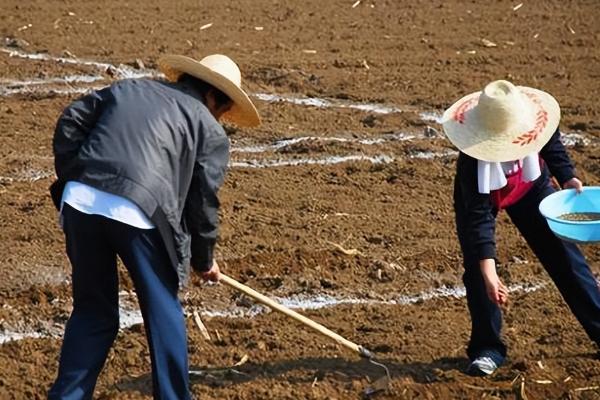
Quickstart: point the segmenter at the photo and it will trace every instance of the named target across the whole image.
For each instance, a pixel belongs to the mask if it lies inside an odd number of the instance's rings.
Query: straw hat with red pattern
[[[508,81],[498,80],[488,84],[482,91],[470,94],[462,98],[445,111],[442,120],[444,130],[450,141],[462,152],[479,160],[493,162],[501,162],[521,159],[530,154],[540,151],[557,129],[560,118],[560,108],[556,100],[549,94],[537,89],[514,85]]]
[[[161,58],[158,62],[159,69],[164,73],[168,80],[175,81],[183,74],[186,73],[199,79],[215,87],[227,95],[233,102],[232,108],[221,116],[221,119],[232,123],[242,127],[252,127],[260,125],[260,118],[255,106],[241,87],[241,74],[239,69],[235,62],[226,56],[218,54],[214,54],[204,57],[202,60],[198,61],[188,57],[179,55],[169,55]]]

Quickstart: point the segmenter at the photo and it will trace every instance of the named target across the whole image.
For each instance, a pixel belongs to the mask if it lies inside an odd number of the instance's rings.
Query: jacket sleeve
[[[455,179],[455,191],[454,198],[456,215],[457,231],[465,258],[472,262],[496,257],[495,228],[495,215],[489,194],[482,194],[478,192],[477,165],[477,160],[461,153],[457,162],[457,173]]]
[[[100,91],[95,91],[71,103],[62,113],[57,122],[53,139],[53,151],[55,159],[55,171],[58,179],[51,185],[50,190],[52,198],[57,209],[60,208],[60,203],[62,196],[62,192],[67,181],[77,175],[77,156],[80,148],[91,131],[102,112],[103,108],[104,97],[107,95],[108,89],[104,89]]]
[[[557,179],[561,186],[566,182],[575,176],[574,168],[572,163],[560,138],[561,135],[558,129],[557,130],[546,144],[540,151],[540,155],[547,165],[552,175]]]
[[[217,194],[224,180],[229,159],[229,141],[223,129],[219,126],[215,126],[212,130],[205,135],[198,152],[184,210],[185,223],[191,235],[191,266],[198,271],[208,271],[212,265],[213,259],[213,252],[218,233],[218,212],[220,203]]]

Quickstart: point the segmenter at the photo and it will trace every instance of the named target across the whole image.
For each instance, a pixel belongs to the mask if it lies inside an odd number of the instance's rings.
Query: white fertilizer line
[[[288,298],[275,298],[276,301],[289,308],[296,309],[311,310],[348,304],[352,305],[356,304],[373,305],[381,304],[386,305],[409,305],[441,298],[454,298],[458,299],[466,297],[466,290],[464,286],[460,286],[450,287],[444,286],[432,290],[415,295],[397,295],[388,300],[358,299],[360,298],[343,298],[339,299],[332,296],[323,295],[317,296],[295,296]],[[546,286],[546,282],[537,284],[516,284],[509,287],[509,292],[522,292],[527,293],[536,291]]]
[[[55,78],[42,79],[22,80],[0,79],[0,84],[7,88],[19,88],[25,86],[47,85],[54,84],[88,83],[96,82],[97,81],[107,79],[103,77],[98,75],[67,75],[67,76]]]
[[[12,176],[0,176],[0,183],[25,182],[33,182],[55,176],[54,171],[50,170],[27,169],[19,172]]]
[[[439,158],[454,157],[458,156],[458,152],[453,150],[447,150],[438,152],[432,151],[421,151],[409,154],[407,158],[414,159],[425,159],[429,160]]]
[[[66,64],[71,64],[88,66],[92,66],[96,68],[105,70],[110,67],[115,67],[111,64],[93,61],[90,61],[73,58],[65,57],[58,57],[50,55],[46,53],[28,53],[18,50],[11,49],[5,48],[0,48],[0,51],[6,53],[11,57],[21,58],[39,61],[51,61]]]
[[[286,102],[298,105],[308,106],[312,106],[320,108],[345,108],[354,109],[362,111],[383,114],[399,113],[403,111],[398,108],[389,106],[367,103],[356,103],[332,99],[327,99],[311,97],[300,97],[261,93],[255,93],[252,96],[260,100],[271,103],[280,102]]]
[[[3,331],[5,332],[0,332],[0,345],[13,341],[17,341],[29,338],[37,338],[52,337],[51,335],[47,335],[42,333],[33,331],[25,332]]]
[[[5,97],[18,94],[22,94],[61,95],[85,94],[93,90],[98,90],[102,88],[102,86],[93,86],[71,87],[65,89],[45,87],[33,87],[29,86],[18,88],[9,88],[0,86],[0,97]]]
[[[304,310],[314,310],[345,305],[389,305],[408,306],[432,300],[448,298],[463,299],[466,295],[466,289],[462,286],[448,287],[444,286],[414,295],[402,295],[398,294],[387,296],[389,299],[379,300],[351,297],[343,297],[339,298],[326,294],[307,296],[273,297],[273,299],[288,308]],[[269,311],[265,306],[255,305],[249,308],[233,307],[221,309],[210,309],[201,311],[201,315],[207,317],[236,318],[252,318]],[[143,323],[141,312],[136,308],[134,299],[123,299],[123,297],[133,297],[133,294],[121,293],[121,297],[127,305],[120,308],[120,328],[125,329]],[[32,329],[20,332],[12,331],[0,331],[0,344],[30,338],[58,338],[62,336],[62,330],[57,328],[54,332],[40,332]],[[532,284],[523,283],[510,286],[508,290],[512,293],[529,293],[537,291],[548,285],[544,282]],[[192,314],[186,310],[186,315]]]
[[[320,158],[302,158],[280,159],[275,160],[263,159],[238,160],[230,162],[230,168],[270,168],[307,165],[332,165],[349,162],[358,161],[365,161],[374,164],[388,164],[400,159],[424,159],[429,160],[438,158],[453,157],[457,156],[458,152],[451,150],[438,152],[428,151],[422,151],[411,153],[401,156],[394,156],[382,154],[372,156],[368,156],[360,154],[355,155],[335,156],[331,156]]]
[[[113,64],[67,57],[60,57],[52,56],[46,53],[28,53],[17,50],[4,48],[0,48],[0,51],[6,53],[11,57],[23,58],[32,60],[57,62],[63,64],[71,64],[76,65],[91,66],[104,71],[110,70],[115,72],[116,76],[121,79],[132,78],[152,77],[160,75],[156,71],[147,69],[137,69],[121,64],[117,66]]]
[[[328,156],[320,158],[308,158],[270,159],[241,159],[229,161],[229,168],[245,168],[256,169],[286,167],[304,166],[309,165],[333,165],[350,162],[359,162],[363,161],[375,164],[390,164],[397,160],[409,159],[424,160],[432,160],[442,158],[453,158],[457,156],[459,152],[452,150],[447,150],[443,151],[426,151],[410,152],[401,156],[381,154],[370,156],[359,154],[336,156]],[[12,176],[0,176],[0,183],[23,182],[34,182],[54,176],[54,172],[50,170],[35,170],[31,169],[22,171]],[[245,147],[234,149],[231,152],[246,153],[257,153],[283,147],[276,144],[269,146]],[[565,145],[570,146],[574,143],[579,143],[583,145],[589,144],[589,139],[583,138],[578,134],[566,135],[567,139]],[[299,138],[298,142],[302,140],[309,140],[304,138]],[[573,142],[577,140],[580,142]]]
[[[329,295],[295,296],[285,298],[277,297],[273,297],[274,300],[284,306],[292,309],[307,310],[314,310],[346,305],[389,305],[408,306],[428,301],[439,299],[450,298],[461,299],[466,297],[466,290],[463,286],[449,287],[444,286],[414,295],[391,295],[388,299],[380,300],[368,299],[353,297],[338,298]],[[236,307],[225,309],[204,310],[200,314],[207,317],[236,318],[252,318],[266,312],[271,312],[266,306],[257,304],[248,308]],[[529,293],[537,291],[547,286],[546,282],[534,284],[516,284],[509,287],[509,293]]]
[[[419,115],[423,121],[427,121],[434,122],[438,124],[442,124],[442,114],[441,114],[437,112],[421,112]]]
[[[232,147],[231,152],[248,153],[259,153],[271,151],[277,151],[296,144],[304,142],[322,142],[355,143],[365,145],[370,145],[381,144],[390,141],[410,141],[416,139],[425,139],[425,135],[420,135],[400,132],[400,133],[387,134],[378,136],[371,138],[354,138],[336,137],[304,136],[287,139],[276,140],[273,144],[238,147]]]
[[[423,151],[411,153],[401,157],[382,154],[374,156],[358,155],[332,156],[321,158],[299,158],[272,160],[265,159],[247,160],[239,160],[230,162],[230,167],[235,168],[269,168],[293,166],[308,165],[333,165],[347,162],[358,161],[366,161],[375,164],[388,164],[400,159],[424,159],[429,160],[438,158],[453,157],[457,156],[458,152],[451,150],[439,152]]]
[[[561,133],[561,140],[564,145],[568,147],[577,146],[587,146],[593,141],[597,141],[596,137],[592,137],[579,133]]]
[[[354,143],[368,146],[382,144],[389,142],[409,142],[417,140],[421,140],[434,141],[440,137],[428,137],[422,134],[398,132],[400,133],[385,134],[369,138],[357,138],[322,136],[303,136],[286,139],[280,139],[270,144],[239,146],[234,146],[230,149],[232,153],[260,153],[280,151],[286,148],[303,142],[334,143]],[[563,133],[561,137],[563,144],[569,147],[577,145],[587,146],[591,143],[591,139],[580,133]],[[415,158],[432,158],[422,153]],[[454,155],[456,153],[448,153],[446,154],[440,154],[437,156]]]
[[[120,329],[125,329],[135,325],[142,324],[143,322],[143,318],[140,310],[136,309],[130,309],[121,307],[119,311],[119,323]]]
[[[230,161],[229,168],[266,168],[289,167],[308,165],[334,165],[348,162],[359,161],[365,161],[374,164],[389,164],[398,159],[430,159],[454,156],[458,153],[452,151],[446,152],[420,152],[401,157],[395,157],[382,154],[374,156],[359,155],[331,156],[320,158],[298,158],[271,160],[265,159],[254,159]],[[25,182],[31,183],[54,176],[54,171],[50,170],[26,170],[18,173],[12,176],[0,176],[0,183]]]
[[[303,158],[283,160],[249,160],[231,161],[230,166],[234,168],[268,168],[289,166],[312,165],[331,165],[353,161],[366,161],[375,164],[385,163],[384,164],[393,162],[394,158],[386,155],[369,156],[361,155],[349,155],[347,156],[333,156],[322,158]]]
[[[286,167],[290,167],[308,165],[334,165],[349,162],[360,161],[365,161],[374,164],[388,164],[400,159],[424,159],[428,160],[447,157],[455,157],[458,153],[454,151],[438,152],[430,152],[429,151],[412,153],[401,157],[382,154],[373,156],[360,155],[331,156],[320,158],[297,158],[270,160],[266,159],[254,159],[230,161],[229,168],[249,168],[256,169]],[[25,182],[31,183],[47,178],[54,177],[54,171],[50,170],[27,170],[12,176],[0,176],[0,183]]]

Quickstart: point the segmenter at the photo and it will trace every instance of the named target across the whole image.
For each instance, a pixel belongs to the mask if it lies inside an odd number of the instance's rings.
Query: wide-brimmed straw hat
[[[252,127],[260,125],[260,118],[255,106],[241,87],[241,73],[235,62],[225,55],[215,54],[204,57],[200,62],[182,55],[170,55],[159,58],[158,67],[170,81],[176,81],[184,73],[191,75],[215,87],[227,95],[233,102],[232,108],[221,116],[221,119],[242,127]]]
[[[490,83],[480,92],[470,94],[462,98],[445,111],[442,120],[445,133],[453,144],[463,153],[480,160],[494,162],[517,160],[540,150],[546,144],[558,127],[560,116],[560,108],[556,100],[549,94],[537,89],[514,85],[507,81],[499,80]]]

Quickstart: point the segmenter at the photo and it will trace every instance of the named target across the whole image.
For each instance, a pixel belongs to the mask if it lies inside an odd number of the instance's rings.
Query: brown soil
[[[278,297],[321,295],[382,301],[461,285],[461,255],[455,238],[451,195],[454,161],[451,145],[432,130],[440,126],[420,119],[420,112],[439,112],[463,95],[481,88],[487,81],[502,78],[550,91],[562,105],[562,130],[583,134],[590,143],[569,148],[584,183],[600,185],[597,142],[600,136],[599,9],[595,0],[526,2],[515,12],[516,2],[362,0],[355,8],[354,1],[302,1],[254,0],[250,2],[145,1],[61,2],[2,0],[0,10],[0,48],[122,65],[134,71],[152,69],[161,53],[179,53],[197,57],[213,52],[227,53],[240,63],[249,92],[330,99],[344,104],[373,103],[400,108],[403,112],[381,114],[344,107],[323,108],[256,101],[265,123],[256,130],[236,130],[232,136],[234,147],[268,145],[285,138],[316,137],[258,153],[233,152],[233,162],[299,162],[352,155],[393,157],[393,162],[376,164],[361,159],[332,165],[306,164],[268,168],[232,168],[222,192],[222,228],[218,251],[223,270],[260,291]],[[490,378],[469,378],[462,373],[470,323],[464,298],[444,297],[417,300],[410,304],[350,304],[305,311],[306,315],[376,352],[392,373],[392,386],[377,399],[419,398],[600,399],[600,361],[595,358],[596,349],[582,331],[540,265],[505,216],[500,215],[497,235],[502,278],[510,285],[537,284],[540,290],[514,292],[505,315],[505,338],[510,347],[508,363]],[[47,188],[53,178],[51,140],[57,115],[75,95],[65,96],[60,91],[103,85],[120,75],[114,69],[16,57],[0,51],[0,333],[33,330],[45,336],[0,344],[0,399],[42,399],[56,374],[61,330],[70,312],[69,266]],[[343,348],[272,312],[255,316],[203,318],[214,340],[206,342],[190,316],[188,325],[193,394],[200,399],[357,399],[381,371]],[[96,398],[150,399],[149,356],[141,325],[121,331],[97,385]],[[182,296],[187,312],[223,305],[247,310],[248,300],[222,286],[206,286],[196,280]],[[71,75],[93,75],[102,80],[91,83],[55,81],[24,93],[3,94],[1,88],[23,89],[27,80],[63,77]],[[594,272],[600,272],[600,247],[583,248]],[[417,136],[410,140],[391,139],[401,133]],[[123,274],[123,290],[132,290],[127,277]],[[429,151],[443,155],[431,159],[423,158]],[[368,139],[386,139],[372,145],[359,139]],[[231,369],[246,354],[249,361]],[[483,38],[497,44],[487,48]]]

